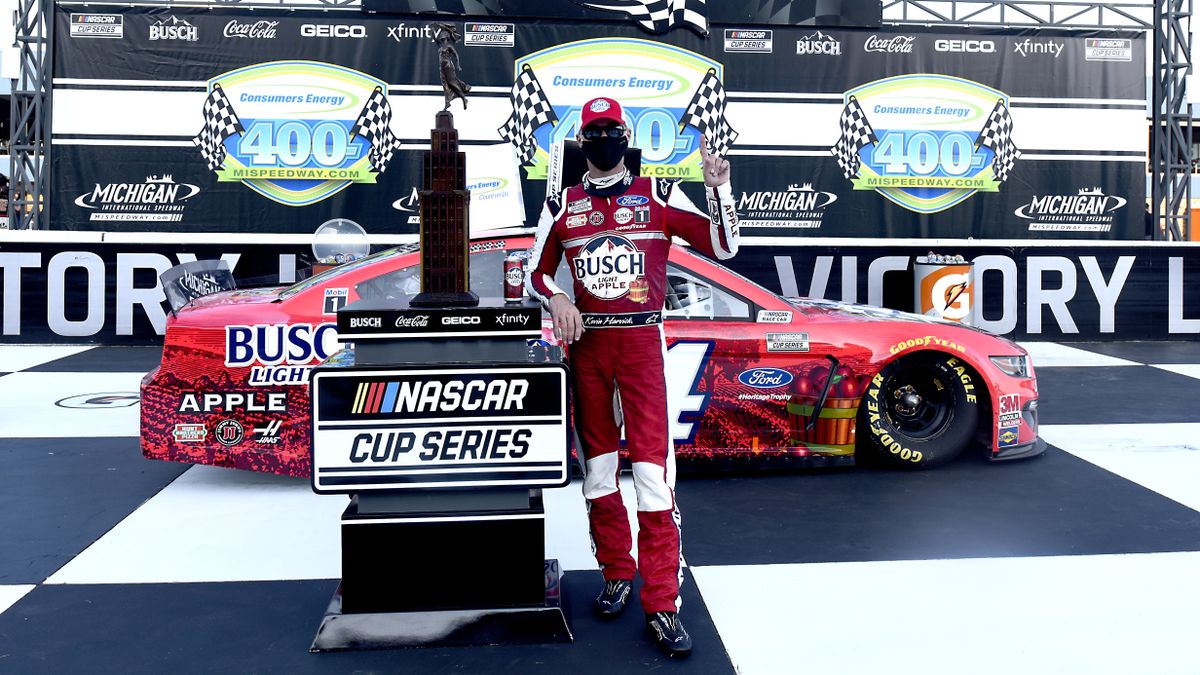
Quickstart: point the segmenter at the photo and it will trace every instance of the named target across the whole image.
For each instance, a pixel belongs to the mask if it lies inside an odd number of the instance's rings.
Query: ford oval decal
[[[751,387],[763,389],[783,387],[794,380],[792,374],[784,370],[773,368],[755,368],[744,371],[737,376],[740,383]]]
[[[639,195],[628,195],[620,197],[615,202],[620,206],[628,207],[644,205],[648,203],[649,201],[647,197]]]

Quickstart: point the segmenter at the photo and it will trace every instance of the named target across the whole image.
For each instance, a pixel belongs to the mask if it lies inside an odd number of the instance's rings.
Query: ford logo
[[[616,200],[616,203],[620,206],[628,207],[644,205],[649,201],[647,197],[639,195],[627,195],[621,197]]]
[[[774,368],[756,368],[741,372],[738,377],[739,382],[750,387],[765,389],[785,386],[793,381],[793,376],[789,372]]]

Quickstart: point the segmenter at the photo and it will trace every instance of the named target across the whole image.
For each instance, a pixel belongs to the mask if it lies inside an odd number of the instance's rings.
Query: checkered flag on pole
[[[995,154],[995,158],[992,164],[995,179],[1002,183],[1007,180],[1008,176],[1016,162],[1021,156],[1021,152],[1011,140],[1013,125],[1013,120],[1002,99],[997,102],[986,123],[975,141],[975,148],[986,147],[992,149]]]
[[[859,152],[863,147],[877,143],[878,139],[868,120],[865,112],[855,97],[851,96],[841,114],[839,123],[841,136],[831,151],[847,179],[852,179],[858,174],[861,164]]]
[[[537,148],[534,138],[534,132],[545,123],[557,123],[558,119],[545,93],[530,66],[524,65],[511,90],[512,113],[504,125],[497,130],[502,138],[516,146],[522,165],[528,163],[533,159]]]
[[[724,158],[739,135],[730,125],[725,117],[727,96],[722,84],[714,69],[710,68],[700,84],[680,121],[680,127],[692,126],[699,130],[708,140],[713,153]]]
[[[703,35],[709,35],[707,19],[705,12],[705,0],[574,0],[582,6],[605,11],[622,12],[649,32],[658,33],[666,32],[678,24],[684,24]]]
[[[374,170],[381,173],[385,171],[394,154],[400,147],[400,143],[391,130],[392,108],[381,87],[376,87],[361,110],[351,131],[351,137],[360,136],[368,140],[371,148],[367,156]]]
[[[226,138],[243,133],[244,129],[230,101],[219,84],[214,84],[214,88],[207,97],[203,105],[204,126],[192,141],[200,150],[207,163],[209,170],[216,171],[225,160],[226,152],[223,143]]]

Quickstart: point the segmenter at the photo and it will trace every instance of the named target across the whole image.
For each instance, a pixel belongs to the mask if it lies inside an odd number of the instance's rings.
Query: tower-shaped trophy
[[[466,188],[466,154],[458,150],[458,137],[451,112],[443,111],[436,114],[436,125],[431,134],[431,150],[423,154],[423,188],[420,193],[421,292],[411,300],[410,307],[451,307],[474,306],[479,302],[478,296],[469,289],[469,213],[470,193]]]

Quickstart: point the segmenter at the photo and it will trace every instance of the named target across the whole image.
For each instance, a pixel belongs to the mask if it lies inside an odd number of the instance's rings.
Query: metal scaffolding
[[[1186,78],[1192,71],[1189,27],[1193,0],[1164,0],[1155,7],[1154,28],[1153,106],[1151,161],[1151,202],[1156,239],[1190,240],[1191,234],[1192,123],[1186,92]]]
[[[50,145],[50,81],[52,65],[52,0],[19,0],[16,16],[15,44],[20,64],[18,78],[13,81],[10,103],[11,119],[9,228],[14,229],[49,229],[49,212],[45,209]]]
[[[889,23],[922,24],[943,24],[963,26],[1019,26],[1072,29],[1101,29],[1128,28],[1145,30],[1151,28],[1156,0],[1109,2],[1010,0],[883,0],[883,19]]]

